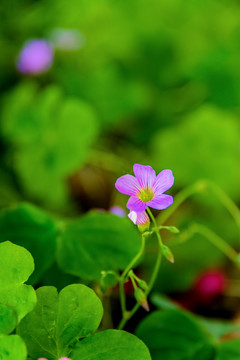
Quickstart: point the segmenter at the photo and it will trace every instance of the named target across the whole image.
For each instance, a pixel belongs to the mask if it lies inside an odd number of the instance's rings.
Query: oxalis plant
[[[150,311],[148,298],[158,274],[162,257],[173,263],[174,259],[172,252],[164,243],[160,234],[163,229],[175,234],[180,233],[176,227],[162,225],[187,198],[195,193],[210,189],[228,210],[240,228],[239,208],[214,184],[202,180],[177,195],[173,205],[173,197],[164,193],[174,184],[174,178],[171,170],[163,170],[157,175],[151,167],[135,164],[133,168],[135,176],[125,175],[116,180],[116,188],[122,193],[130,196],[127,205],[129,219],[105,212],[93,211],[77,219],[67,221],[53,217],[32,205],[24,203],[6,209],[0,215],[0,360],[7,360],[123,360],[136,359],[140,360],[159,359],[179,360],[188,359],[209,360],[240,359],[240,339],[224,342],[220,341],[221,336],[236,329],[232,324],[208,321],[183,310],[167,299],[157,297],[152,301],[160,310],[150,312],[139,324],[134,335],[123,329],[140,307]],[[178,242],[185,242],[195,231],[201,234],[218,247],[239,269],[239,257],[237,252],[220,237],[202,225],[195,224],[178,236]],[[148,238],[155,236],[157,243],[157,254],[150,279],[141,279],[133,270],[143,259]],[[113,326],[111,321],[104,320],[108,314],[104,300],[104,294],[110,289],[116,289],[119,285],[121,316],[120,323]],[[36,291],[33,286],[37,284],[46,283],[46,273],[53,270],[56,261],[60,270],[56,270],[56,278],[68,274],[70,284],[58,290],[53,286],[39,286]],[[130,281],[133,287],[136,303],[131,309],[126,301],[125,283]],[[158,210],[168,209],[155,218],[150,208]],[[131,221],[137,226],[138,231],[132,226]],[[93,289],[86,285],[92,285]]]
[[[117,180],[115,185],[118,191],[122,193],[130,196],[126,206],[130,211],[128,216],[138,227],[142,234],[142,242],[141,249],[123,272],[119,279],[121,307],[122,311],[122,320],[118,328],[122,329],[126,323],[134,314],[138,309],[141,304],[149,312],[149,307],[147,297],[153,286],[159,270],[162,255],[166,257],[169,261],[174,262],[173,254],[169,248],[163,244],[159,231],[163,226],[158,226],[152,213],[149,207],[159,210],[163,210],[173,204],[173,196],[164,194],[164,192],[171,188],[174,182],[174,178],[171,170],[162,170],[157,176],[151,166],[144,166],[136,163],[133,168],[135,176],[129,175],[124,175]],[[145,248],[145,243],[148,236],[155,232],[158,243],[158,254],[154,269],[150,280],[148,284],[143,280],[139,279],[132,270],[136,265],[143,255]],[[124,283],[130,278],[134,288],[134,293],[137,303],[131,311],[127,311],[124,290]],[[178,233],[178,230],[174,227],[163,227],[173,232]],[[150,218],[153,225],[150,232]]]

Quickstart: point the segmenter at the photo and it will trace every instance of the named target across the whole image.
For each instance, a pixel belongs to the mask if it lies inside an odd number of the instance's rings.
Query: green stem
[[[146,294],[147,297],[151,291],[154,284],[156,280],[159,270],[162,256],[160,248],[158,245],[158,254],[156,262],[154,267],[153,272],[150,279],[148,288],[145,294]],[[137,311],[140,307],[141,305],[138,303],[136,303],[136,304],[133,308],[128,314],[127,318],[123,318],[120,323],[118,327],[119,330],[123,329],[130,318],[132,318]]]
[[[127,312],[126,305],[126,301],[124,287],[124,283],[129,272],[136,264],[144,253],[145,245],[145,237],[143,233],[142,235],[142,240],[141,247],[139,251],[126,268],[119,279],[120,297],[121,308],[123,319],[127,318],[126,317]]]
[[[125,317],[124,316],[118,326],[118,330],[122,330],[125,326],[128,321],[135,313],[139,308],[141,306],[137,303],[131,311],[131,312],[128,313],[128,317],[127,318]]]
[[[173,205],[167,209],[157,217],[157,223],[161,223],[161,224],[165,223],[180,206],[185,200],[206,187],[206,182],[203,180],[196,182],[196,183],[185,188],[181,191],[178,194],[175,198]]]
[[[158,241],[158,253],[157,258],[153,272],[151,278],[149,282],[149,286],[147,291],[146,294],[147,295],[149,294],[154,284],[158,274],[161,262],[162,254],[161,250],[162,246],[164,246],[158,229],[156,221],[150,209],[148,208],[147,207],[147,211],[154,225],[155,230],[154,231],[157,237]]]
[[[124,316],[126,312],[126,302],[125,297],[124,286],[124,282],[120,277],[119,281],[120,297],[120,302],[121,306],[122,316]]]
[[[218,185],[214,183],[209,181],[209,186],[218,198],[220,202],[221,202],[231,215],[239,228],[240,230],[240,211],[236,204],[232,201],[232,200]]]
[[[129,273],[129,277],[132,279],[136,280],[139,286],[142,288],[142,286],[146,287],[145,290],[147,289],[147,285],[145,281],[144,280],[139,278],[133,271],[132,269]]]
[[[156,261],[149,283],[147,291],[145,292],[146,296],[150,293],[156,280],[159,270],[161,262],[162,255],[161,250],[161,248],[163,245],[160,234],[159,233],[157,227],[156,221],[154,217],[149,208],[147,208],[147,210],[154,225],[155,230],[154,231],[157,237],[158,241],[158,253]],[[134,315],[141,305],[137,302],[136,304],[133,308],[128,314],[128,316],[123,317],[118,327],[119,330],[123,329],[130,318]]]
[[[218,199],[228,211],[231,215],[240,229],[240,211],[236,204],[232,200],[217,184],[208,180],[200,180],[194,184],[187,187],[178,193],[178,194],[175,198],[174,204],[157,217],[157,222],[162,224],[166,222],[179,207],[185,200],[195,194],[208,188],[213,192]]]
[[[157,237],[159,245],[160,245],[161,248],[163,245],[160,234],[159,233],[157,223],[150,209],[148,208],[147,207],[147,211],[154,225],[153,231],[154,231]]]
[[[173,226],[166,226],[158,225],[157,228],[153,228],[152,230],[156,230],[161,231],[159,230],[164,230],[164,229],[169,231],[175,234],[179,234],[180,230],[179,232],[179,229]]]
[[[197,224],[196,227],[195,232],[197,232],[201,234],[206,237],[209,241],[221,251],[234,263],[239,265],[239,257],[237,252],[223,239],[211,230],[203,225],[201,225]]]
[[[143,255],[145,247],[145,237],[143,233],[142,235],[142,242],[140,250],[137,254],[132,260],[129,264],[124,271],[121,276],[121,278],[123,281],[126,277],[129,271],[134,267],[141,257]]]
[[[131,272],[129,274],[132,284],[135,290],[137,287],[136,282],[134,278],[134,277]]]
[[[151,291],[156,280],[159,270],[161,263],[162,255],[160,247],[158,245],[158,253],[156,261],[151,278],[150,279],[147,291],[146,290],[146,295],[150,295],[149,294]]]
[[[240,266],[239,259],[239,254],[223,239],[222,238],[207,227],[201,224],[192,224],[192,225],[184,234],[183,232],[180,238],[182,237],[183,242],[187,240],[197,233],[203,236],[209,241],[230,259],[233,263],[239,267]]]

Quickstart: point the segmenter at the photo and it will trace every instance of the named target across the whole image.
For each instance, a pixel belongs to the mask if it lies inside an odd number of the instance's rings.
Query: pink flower
[[[128,216],[132,221],[135,225],[145,225],[150,223],[150,220],[146,212],[145,211],[141,212],[138,213],[134,211],[130,211],[130,214],[129,212]]]
[[[162,171],[156,176],[155,172],[151,166],[146,166],[138,164],[134,164],[133,169],[135,177],[128,174],[121,177],[116,181],[115,186],[117,190],[126,195],[130,195],[127,205],[128,209],[139,213],[145,211],[147,207],[149,207],[160,210],[166,209],[168,207],[173,204],[173,197],[169,195],[162,194],[170,188],[171,188],[174,182],[174,178],[171,170],[167,169]]]
[[[54,56],[52,47],[49,42],[43,39],[33,39],[35,40],[30,40],[25,43],[19,55],[17,63],[17,69],[22,73],[35,75],[40,74],[46,71],[51,67],[53,60],[53,56]]]

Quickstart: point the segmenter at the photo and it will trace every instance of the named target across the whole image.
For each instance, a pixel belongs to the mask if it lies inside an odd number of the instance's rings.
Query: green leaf
[[[127,332],[118,330],[107,330],[93,335],[83,340],[75,346],[71,354],[72,360],[124,360],[134,360],[132,359],[141,360],[151,360],[151,357],[147,348],[145,344],[135,336]]]
[[[0,244],[0,257],[1,261],[0,272],[0,302],[10,307],[16,312],[18,321],[20,321],[26,314],[32,310],[36,303],[36,295],[34,290],[31,286],[23,284],[34,270],[34,264],[32,256],[27,250],[8,241],[7,241]]]
[[[142,321],[138,327],[136,332],[137,336],[145,342],[149,349],[153,360],[163,359],[174,360],[213,360],[216,352],[214,342],[215,340],[207,332],[198,320],[191,315],[184,311],[177,309],[173,310],[157,311],[151,314]]]
[[[124,269],[140,249],[141,243],[140,236],[138,232],[126,218],[121,218],[111,214],[95,212],[91,212],[83,217],[68,224],[62,236],[59,240],[58,257],[58,262],[63,271],[90,280],[99,280],[101,276],[101,270],[114,270],[116,271]]]
[[[238,166],[239,162],[238,153],[239,140],[238,133],[238,119],[228,112],[222,111],[212,106],[205,105],[188,115],[182,123],[174,128],[170,128],[157,134],[153,142],[153,154],[155,163],[158,169],[168,168],[172,169],[177,181],[178,187],[184,187],[202,178],[206,178],[215,182],[229,194],[236,197],[239,192],[239,187]]]
[[[93,290],[83,285],[77,284],[66,286],[58,295],[56,288],[52,287],[41,287],[36,291],[38,300],[35,309],[22,320],[17,329],[18,334],[23,338],[27,346],[29,354],[34,358],[45,357],[49,360],[59,359],[62,356],[67,356],[73,343],[79,338],[85,337],[95,331],[98,327],[102,317],[103,311],[102,305],[99,299],[96,295]]]
[[[18,174],[26,191],[32,195],[50,204],[56,205],[64,202],[67,196],[67,189],[65,183],[65,178],[74,171],[84,164],[89,149],[96,137],[98,132],[98,121],[94,110],[89,104],[76,98],[64,98],[62,90],[58,86],[52,85],[43,89],[38,89],[34,83],[28,83],[18,87],[6,98],[3,113],[3,132],[7,138],[15,147],[14,161],[13,165],[15,170]],[[46,189],[51,189],[47,193]],[[9,104],[11,108],[9,111]]]
[[[178,309],[179,307],[179,305],[175,302],[165,295],[163,294],[153,293],[150,298],[152,303],[157,307],[164,310],[169,309]]]
[[[42,126],[34,115],[33,112],[33,108],[34,96],[36,96],[37,88],[37,84],[33,82],[25,82],[14,88],[8,95],[7,95],[3,104],[2,113],[2,130],[4,134],[9,140],[17,143],[18,144],[23,144],[29,141],[30,136],[36,139],[36,134],[41,126]]]
[[[35,264],[35,270],[28,281],[33,284],[38,282],[45,271],[50,267],[54,260],[56,249],[56,238],[58,234],[58,228],[51,218],[47,214],[31,204],[23,203],[7,209],[0,213],[0,242],[3,241],[8,240],[27,249],[33,256]]]
[[[228,341],[224,342],[219,345],[218,351],[218,355],[215,360],[239,360],[240,356],[240,339],[235,339],[237,340]]]
[[[21,338],[17,335],[9,335],[11,336],[4,335],[0,335],[0,360],[26,360],[27,358],[27,352],[26,347],[24,343]]]
[[[195,319],[200,322],[207,332],[217,339],[218,339],[224,335],[240,330],[240,326],[226,321],[222,321],[215,319],[203,318],[205,317],[197,316],[195,314]],[[165,295],[156,293],[153,293],[150,298],[152,303],[157,307],[164,310],[169,309],[181,309],[180,305]]]
[[[16,317],[12,309],[5,305],[0,303],[0,334],[7,334],[11,333],[14,329],[16,325],[16,321],[17,321]]]
[[[88,150],[96,136],[97,132],[97,118],[91,106],[84,102],[77,99],[71,98],[63,102],[57,124],[55,124],[58,134],[58,138],[55,145],[54,151],[56,155],[56,160],[54,164],[56,173],[60,175],[65,175],[70,173],[75,170],[83,164],[86,158]]]
[[[88,101],[94,104],[101,116],[100,119],[104,125],[109,125],[119,120],[128,119],[137,112],[145,111],[151,103],[151,99],[148,88],[142,80],[138,81],[125,77],[123,73],[119,68],[119,66],[112,63],[108,63],[97,70],[92,70],[83,76],[80,75],[80,78],[75,78],[71,81],[78,81],[77,87]],[[67,68],[67,75],[73,70]],[[66,74],[61,74],[63,80]],[[69,86],[67,83],[65,86]]]
[[[214,319],[206,319],[202,317],[198,317],[199,321],[201,321],[203,325],[209,333],[213,335],[214,337],[218,339],[223,336],[240,330],[240,326],[238,324],[234,324],[226,321],[222,321]]]

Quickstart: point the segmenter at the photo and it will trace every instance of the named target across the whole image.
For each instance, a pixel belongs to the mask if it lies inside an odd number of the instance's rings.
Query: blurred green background
[[[67,1],[59,0],[17,1],[2,0],[0,7],[1,14],[0,31],[0,64],[1,68],[0,87],[1,118],[0,127],[1,155],[0,166],[0,206],[4,208],[19,201],[27,201],[56,214],[68,217],[75,216],[93,208],[109,209],[113,205],[125,206],[127,198],[115,190],[114,183],[118,177],[126,173],[132,173],[132,164],[137,163],[153,166],[157,173],[166,168],[172,169],[176,183],[169,193],[176,195],[179,191],[201,179],[213,180],[237,205],[240,200],[239,182],[240,178],[239,158],[240,154],[240,2],[233,0],[151,0],[147,1],[93,0]],[[192,240],[183,245],[173,247],[177,265],[165,264],[155,288],[169,292],[184,290],[189,287],[200,272],[209,268],[221,267],[228,272],[230,267],[224,256],[201,235],[195,235]],[[179,208],[169,221],[183,231],[194,222],[204,224],[240,250],[239,230],[231,217],[211,189],[207,188],[191,198]],[[55,48],[53,63],[49,70],[36,76],[21,74],[16,67],[16,61],[25,42],[30,39],[45,39],[51,42],[53,32],[58,28],[67,30],[76,29],[84,40],[77,50]],[[150,264],[152,248],[149,252]]]

